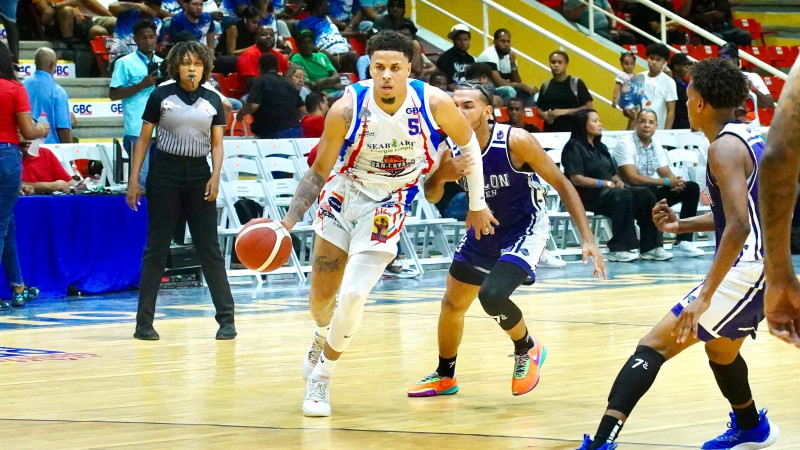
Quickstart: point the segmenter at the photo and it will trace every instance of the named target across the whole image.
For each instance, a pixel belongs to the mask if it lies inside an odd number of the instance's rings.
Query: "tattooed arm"
[[[326,117],[323,133],[318,144],[317,157],[307,173],[303,177],[293,197],[288,211],[283,220],[284,224],[290,231],[297,222],[301,221],[303,216],[308,209],[317,199],[337,159],[352,119],[353,109],[352,97],[346,94],[341,99],[334,103]]]
[[[785,341],[800,347],[800,285],[795,275],[790,253],[790,229],[792,215],[797,197],[798,179],[800,172],[800,152],[797,147],[800,137],[800,59],[795,62],[782,93],[771,127],[767,148],[762,158],[759,182],[759,200],[766,252],[765,265],[766,284],[765,307],[768,324],[771,332]]]

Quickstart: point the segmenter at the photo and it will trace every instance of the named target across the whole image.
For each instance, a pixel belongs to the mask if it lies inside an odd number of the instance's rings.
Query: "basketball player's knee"
[[[675,339],[665,339],[661,334],[657,333],[653,330],[638,341],[637,347],[641,347],[643,346],[653,350],[658,353],[666,359],[673,357],[677,353],[674,349],[675,345]]]
[[[486,313],[491,316],[497,316],[504,312],[505,303],[509,301],[508,297],[504,291],[489,283],[486,283],[480,288],[478,297],[483,308]]]
[[[454,298],[445,295],[442,300],[441,305],[441,310],[442,314],[447,315],[456,315],[463,316],[469,308],[471,302],[461,302]]]
[[[720,365],[730,365],[739,355],[739,350],[734,348],[723,348],[712,341],[705,344],[705,351],[710,361]]]
[[[365,292],[355,289],[351,289],[343,287],[339,294],[339,309],[348,316],[356,314],[360,315],[366,301],[369,291]]]

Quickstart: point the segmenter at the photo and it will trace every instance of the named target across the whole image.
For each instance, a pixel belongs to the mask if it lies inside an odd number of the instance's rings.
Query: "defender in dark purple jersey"
[[[649,334],[640,340],[635,352],[620,371],[611,390],[607,409],[593,440],[585,436],[581,449],[614,449],[619,432],[638,401],[652,385],[662,364],[693,344],[704,341],[711,368],[721,392],[732,405],[731,420],[727,431],[702,445],[702,449],[755,449],[768,447],[777,440],[779,429],[766,418],[766,409],[757,410],[749,386],[747,365],[738,351],[747,336],[755,337],[756,328],[763,317],[764,270],[762,236],[759,222],[757,186],[760,159],[764,148],[764,139],[748,126],[734,120],[734,109],[743,103],[748,94],[748,85],[740,70],[719,59],[707,59],[695,64],[687,91],[689,117],[692,128],[701,130],[712,143],[708,150],[707,183],[712,201],[712,213],[680,220],[663,199],[653,208],[653,220],[661,231],[675,233],[715,231],[717,239],[716,253],[706,278],[669,312]]]
[[[454,394],[458,389],[455,373],[456,353],[463,334],[464,315],[477,295],[486,312],[496,320],[514,342],[515,365],[512,380],[512,395],[521,395],[533,389],[539,381],[539,370],[546,357],[544,346],[530,336],[520,310],[509,298],[516,288],[530,277],[535,279],[535,267],[549,236],[549,221],[544,206],[545,191],[541,179],[553,186],[562,198],[583,239],[583,260],[593,257],[595,275],[605,278],[604,262],[588,224],[585,211],[575,189],[535,139],[522,129],[489,122],[492,117],[491,96],[486,85],[479,83],[468,83],[458,87],[452,98],[475,132],[482,149],[484,191],[487,203],[500,223],[491,234],[487,232],[479,239],[474,234],[482,230],[469,230],[459,245],[449,272],[439,322],[439,365],[437,370],[409,388],[408,395],[414,397]],[[453,157],[449,145],[439,151],[440,159],[425,183],[425,198],[434,203],[442,197],[444,182],[463,178],[470,161],[466,155]]]

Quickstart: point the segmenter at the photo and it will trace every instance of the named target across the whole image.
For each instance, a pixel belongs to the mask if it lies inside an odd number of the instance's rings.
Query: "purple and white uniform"
[[[519,171],[513,167],[509,154],[509,135],[512,127],[504,124],[494,124],[489,143],[482,153],[485,193],[486,201],[495,218],[499,221],[499,226],[495,227],[495,234],[483,236],[478,241],[475,237],[474,229],[470,229],[457,248],[453,259],[466,263],[486,276],[498,261],[506,261],[521,266],[535,281],[535,268],[537,263],[549,237],[550,224],[545,207],[546,190],[540,182],[539,178],[533,171]],[[456,147],[448,138],[448,145],[452,148]],[[466,188],[464,178],[459,182]]]
[[[764,319],[764,277],[763,262],[764,252],[758,207],[758,186],[759,164],[765,145],[763,137],[748,125],[738,122],[733,122],[725,125],[717,138],[724,135],[732,135],[738,137],[747,147],[754,166],[753,173],[747,178],[748,190],[748,211],[750,226],[750,233],[736,261],[713,295],[709,309],[700,317],[698,335],[704,342],[719,337],[727,337],[733,340],[750,335],[754,338],[758,324]],[[714,216],[717,248],[726,226],[726,221],[719,187],[708,166],[706,174],[707,184],[711,200],[711,209]],[[686,295],[684,299],[671,309],[677,317],[686,306],[692,302],[703,287],[703,282]]]

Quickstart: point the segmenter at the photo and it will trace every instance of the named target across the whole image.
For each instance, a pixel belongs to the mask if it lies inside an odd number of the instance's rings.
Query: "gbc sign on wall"
[[[57,78],[75,78],[75,64],[72,62],[62,61],[58,61],[54,75]],[[21,60],[19,65],[21,70],[26,78],[32,76],[36,70],[34,62],[30,60]]]
[[[69,104],[70,110],[78,117],[94,117],[99,118],[118,117],[122,116],[123,110],[121,101],[112,101],[108,99],[70,99]]]

